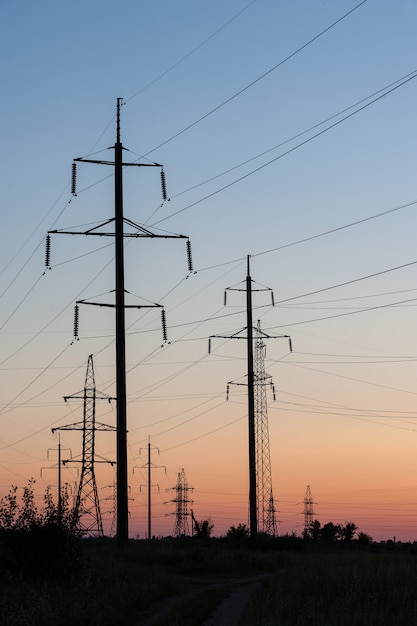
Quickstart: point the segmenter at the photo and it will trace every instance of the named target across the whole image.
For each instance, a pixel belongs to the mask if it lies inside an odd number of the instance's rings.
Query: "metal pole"
[[[149,439],[148,446],[148,538],[150,541],[152,537],[151,532],[151,446],[150,441]]]
[[[117,541],[123,545],[128,539],[128,494],[127,471],[127,431],[126,408],[126,379],[125,328],[125,299],[124,276],[124,252],[123,189],[123,148],[120,139],[120,109],[122,98],[117,98],[117,139],[114,147],[115,159],[115,254],[116,316],[116,385],[117,407],[116,419],[117,437]]]
[[[61,449],[60,436],[59,434],[58,445],[58,524],[61,525],[62,519],[62,497],[61,474]]]
[[[250,257],[248,254],[247,261],[246,294],[247,302],[247,366],[248,388],[248,418],[249,440],[249,497],[250,519],[250,535],[253,541],[257,536],[257,505],[256,482],[256,454],[255,431],[254,389],[253,341],[252,304],[252,283],[250,273]]]

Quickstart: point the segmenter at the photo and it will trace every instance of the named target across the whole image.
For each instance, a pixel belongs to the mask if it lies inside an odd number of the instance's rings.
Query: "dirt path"
[[[190,590],[165,600],[138,614],[131,626],[152,626],[156,623],[167,620],[168,625],[170,615],[179,612],[182,607],[206,591],[226,589],[231,589],[227,596],[218,604],[209,618],[200,624],[204,626],[236,626],[243,613],[249,599],[255,590],[268,575],[259,575],[254,577],[226,580],[219,582],[194,580],[189,582],[194,586]]]
[[[260,585],[267,576],[259,576],[246,579],[242,579],[233,583],[239,585],[232,591],[230,595],[221,602],[208,620],[202,626],[236,626],[243,614],[246,606],[252,594]]]

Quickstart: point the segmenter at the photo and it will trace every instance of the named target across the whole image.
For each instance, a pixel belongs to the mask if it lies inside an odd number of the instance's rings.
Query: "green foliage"
[[[17,487],[12,486],[8,494],[0,500],[0,542],[1,560],[4,574],[8,572],[26,577],[55,578],[67,578],[73,574],[78,564],[78,545],[79,539],[73,529],[73,513],[68,506],[68,493],[65,488],[58,505],[54,504],[49,487],[46,491],[44,497],[44,507],[41,512],[36,508],[34,493],[34,482],[32,478],[23,489],[20,504],[17,498]]]

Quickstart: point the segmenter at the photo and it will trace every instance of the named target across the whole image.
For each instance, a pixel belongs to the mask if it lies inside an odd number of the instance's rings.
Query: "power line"
[[[321,37],[346,18],[368,1],[366,0],[362,0],[362,1],[342,16],[286,57],[240,90],[221,103],[204,115],[154,148],[143,155],[146,156],[160,148],[187,131],[202,121],[245,92],[292,58],[302,51]]]
[[[402,82],[371,101],[322,130],[308,138],[274,158],[245,174],[198,200],[188,205],[153,223],[153,227],[185,211],[210,198],[238,183],[277,161],[324,134],[373,104],[402,86],[417,77],[417,70],[413,75]]]
[[[413,395],[417,395],[417,392],[412,391],[398,388],[392,386],[376,383],[339,374],[333,372],[323,371],[316,368],[311,368],[288,361],[285,361],[285,364],[294,367],[311,371],[316,372],[327,375],[357,382],[364,384],[387,389],[395,391],[402,393]]]
[[[413,200],[399,206],[367,217],[326,231],[298,240],[272,248],[267,250],[252,254],[251,256],[254,257],[260,256],[274,252],[310,241],[314,239],[322,237],[360,224],[401,210],[417,204],[417,200]],[[240,257],[231,260],[205,267],[197,270],[198,273],[231,264],[244,261],[246,257]]]
[[[203,40],[186,54],[168,68],[130,97],[125,102],[126,104],[146,90],[161,79],[191,56],[201,48],[234,21],[258,0],[253,0],[220,27]]]
[[[281,300],[276,301],[275,304],[277,305],[326,291],[327,291],[375,277],[413,265],[417,264],[417,260],[412,262],[391,268],[390,268],[368,275],[340,283],[311,292],[309,292]],[[171,329],[200,324],[210,321],[221,319],[228,317],[233,317],[241,314],[241,310],[238,311],[221,314],[182,323],[170,325]],[[331,318],[356,313],[365,312],[369,310],[392,306],[403,303],[416,301],[416,298],[410,299],[383,305],[377,305],[373,307],[364,308],[347,313],[310,320],[307,321],[319,321],[322,319],[333,319]],[[306,322],[298,322],[272,327],[279,328],[292,325],[298,325]],[[253,308],[257,310],[268,308],[272,305],[261,305]],[[147,332],[156,332],[156,328],[145,331],[137,331],[138,333]],[[181,342],[181,339],[171,341],[172,344]]]
[[[332,120],[338,117],[344,113],[356,107],[400,82],[405,78],[411,76],[416,72],[412,72],[398,79],[347,107],[304,130],[259,153],[232,167],[208,178],[203,181],[175,194],[170,195],[171,200],[185,194],[225,175],[244,166],[251,162],[256,160],[265,155],[293,141]]]
[[[364,313],[370,311],[381,309],[406,303],[411,302],[417,301],[417,298],[410,299],[396,302],[373,306],[352,311],[336,314],[329,316],[325,316],[318,318],[311,319],[297,322],[292,322],[272,327],[274,329],[293,326],[321,321],[343,317],[360,313]]]
[[[296,296],[282,300],[277,302],[277,304],[285,303],[293,300],[302,298],[317,294],[322,292],[356,283],[357,282],[378,276],[407,267],[417,264],[417,261],[413,261],[399,266],[394,267],[361,277],[347,281],[328,287],[317,290],[310,292],[305,293],[299,296]]]

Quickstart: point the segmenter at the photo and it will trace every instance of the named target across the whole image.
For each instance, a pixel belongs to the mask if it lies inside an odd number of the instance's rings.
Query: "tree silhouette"
[[[211,535],[215,525],[211,523],[209,519],[205,520],[199,521],[194,518],[194,530],[196,538],[209,538]]]
[[[351,522],[350,522],[340,528],[340,538],[343,543],[351,543],[358,528],[355,523]]]
[[[245,524],[240,523],[236,528],[233,524],[226,533],[226,538],[231,539],[239,539],[244,538],[249,536],[250,532],[248,528]]]

